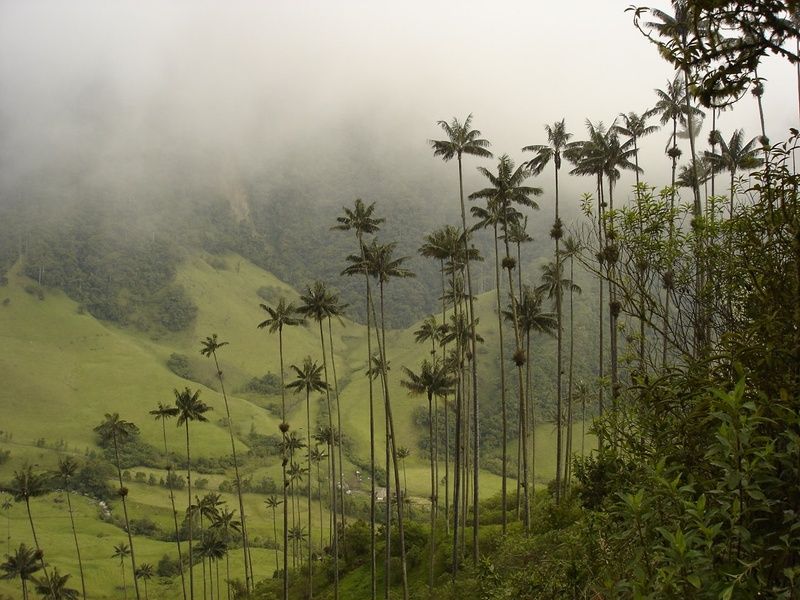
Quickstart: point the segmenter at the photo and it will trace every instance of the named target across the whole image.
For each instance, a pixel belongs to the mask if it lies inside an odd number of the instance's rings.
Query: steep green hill
[[[94,319],[62,292],[49,288],[41,289],[16,266],[8,271],[8,284],[0,289],[0,369],[4,375],[0,395],[3,416],[0,449],[10,451],[10,458],[0,466],[0,481],[9,480],[14,470],[26,463],[52,469],[60,455],[93,456],[100,454],[92,428],[113,411],[140,426],[142,442],[161,448],[161,425],[147,413],[160,401],[172,401],[174,388],[200,388],[202,397],[214,410],[209,423],[191,427],[192,457],[209,460],[230,455],[223,401],[212,360],[200,355],[200,340],[215,333],[228,343],[219,354],[241,455],[246,456],[252,434],[277,435],[279,393],[264,395],[245,390],[251,378],[280,373],[277,337],[255,327],[266,315],[258,306],[282,296],[297,301],[298,291],[237,255],[213,256],[199,253],[182,261],[175,278],[197,307],[197,317],[188,329],[175,333],[124,328]],[[346,448],[357,464],[348,462],[343,470],[354,501],[366,503],[369,479],[355,474],[358,467],[369,463],[368,385],[362,375],[366,364],[365,327],[346,319],[333,323],[334,345]],[[387,333],[391,383],[390,392],[396,417],[398,442],[413,451],[405,464],[409,493],[422,505],[429,494],[428,461],[418,444],[428,433],[414,421],[414,409],[428,405],[424,398],[412,397],[400,385],[401,365],[415,369],[429,349],[413,343],[415,326]],[[78,510],[81,546],[85,544],[92,588],[116,598],[113,581],[102,574],[118,565],[109,558],[114,544],[123,540],[124,532],[112,523],[100,522],[97,503],[81,498]],[[32,503],[49,561],[76,575],[68,523],[61,494],[51,494]],[[169,531],[169,496],[163,487],[144,483],[152,474],[156,482],[166,474],[159,468],[131,465],[130,501],[132,519],[148,519],[164,531]],[[485,343],[479,351],[484,420],[497,419],[498,401],[491,392],[497,376],[492,358],[497,344],[493,294],[484,293],[477,303]],[[318,329],[314,323],[285,330],[285,365],[300,363],[306,355],[321,361]],[[269,545],[273,536],[271,516],[263,505],[263,494],[245,494],[251,536]],[[278,457],[244,458],[243,477],[257,484],[281,479]],[[538,479],[543,484],[553,472],[554,434],[547,423],[537,429]],[[30,541],[23,505],[15,505],[8,514],[11,546]],[[141,561],[157,562],[173,545],[140,535]],[[305,399],[289,393],[289,423],[305,437]],[[208,489],[215,489],[232,475],[213,469],[193,474],[193,479],[208,479]],[[482,497],[498,492],[501,478],[485,470],[481,475]],[[169,448],[180,457],[184,451],[182,432],[169,423],[167,434]],[[272,550],[258,548],[258,577],[271,576]],[[154,597],[175,598],[174,585],[153,582]],[[376,393],[376,419],[379,448],[383,437],[383,413]],[[324,395],[313,399],[312,428],[321,414]],[[182,378],[167,366],[177,354],[181,361]],[[0,581],[0,593],[16,594],[14,585]],[[235,506],[235,496],[225,492],[223,499]],[[553,342],[547,341],[538,350],[546,353]],[[513,411],[513,393],[509,393],[509,412]]]

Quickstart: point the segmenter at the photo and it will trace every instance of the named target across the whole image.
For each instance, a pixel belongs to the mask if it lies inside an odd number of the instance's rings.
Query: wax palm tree
[[[307,286],[305,294],[301,296],[302,305],[298,308],[298,312],[306,317],[317,321],[319,328],[320,342],[322,350],[324,380],[328,413],[329,427],[333,430],[333,414],[327,366],[328,362],[323,330],[323,321],[332,316],[337,316],[340,306],[337,295],[332,293],[323,282],[317,281],[311,286]],[[332,499],[331,506],[334,525],[333,530],[334,584],[334,597],[338,600],[338,564],[339,544],[337,520],[337,495],[336,464],[333,447],[330,454],[331,460],[331,473]]]
[[[539,175],[552,158],[555,169],[555,216],[551,234],[555,244],[554,253],[556,264],[560,264],[560,253],[559,244],[563,233],[563,229],[559,213],[559,199],[558,176],[561,166],[561,154],[567,147],[571,134],[566,131],[564,118],[551,126],[545,126],[548,139],[548,145],[529,146],[522,149],[537,152],[537,156],[527,164],[534,175]],[[560,324],[562,308],[559,295],[556,307],[559,324],[557,335],[557,403],[561,402],[562,371],[561,367],[562,353],[562,331]],[[560,498],[560,487],[557,485],[556,500]],[[558,483],[560,464],[557,464],[557,483]]]
[[[333,228],[342,231],[355,231],[360,256],[364,261],[364,235],[371,235],[377,233],[385,219],[374,216],[375,203],[365,205],[361,199],[356,199],[353,209],[343,208],[344,216],[337,217],[338,224]],[[374,394],[373,379],[368,377],[369,397],[370,443],[370,483],[371,487],[370,502],[370,545],[371,599],[375,600],[377,587],[376,564],[375,527],[376,508],[375,503],[375,431],[374,408]],[[366,268],[362,271],[365,278],[365,294],[367,337],[367,365],[369,366],[372,355],[372,316],[371,312],[372,302],[371,287],[369,274]],[[351,275],[361,275],[352,271]]]
[[[543,311],[542,306],[542,294],[537,292],[528,285],[524,285],[521,292],[517,316],[519,320],[521,332],[525,337],[525,403],[521,408],[519,415],[521,423],[520,441],[523,446],[522,459],[522,482],[524,518],[524,525],[527,530],[530,526],[530,515],[531,491],[535,491],[536,455],[536,429],[535,408],[531,391],[531,334],[536,333],[545,333],[553,335],[557,327],[556,314]],[[503,311],[503,316],[508,322],[513,321],[514,317],[513,306],[509,303],[508,308]],[[529,453],[527,448],[528,430],[529,420],[531,437],[530,454],[530,469],[528,459]]]
[[[179,411],[177,422],[177,427],[184,426],[186,443],[188,502],[190,507],[192,503],[191,472],[190,437],[189,426],[191,422],[208,422],[208,418],[204,414],[212,409],[199,399],[200,389],[192,393],[188,387],[180,392],[175,388],[176,406]],[[193,572],[193,519],[189,518],[188,523],[189,573],[190,585],[190,598],[194,599]]]
[[[145,600],[149,599],[148,598],[148,592],[147,583],[152,579],[155,574],[155,570],[152,564],[148,563],[142,563],[138,568],[136,574],[135,572],[135,577],[142,580],[144,582],[145,594]]]
[[[206,520],[213,523],[219,514],[219,508],[223,503],[219,494],[215,492],[209,492],[201,498],[195,496],[195,504],[189,507],[188,516],[190,519],[199,518],[199,529],[203,540],[207,532],[204,526]],[[206,560],[207,556],[200,554],[202,563],[203,575],[203,595],[205,599],[207,593],[206,582]],[[211,569],[211,565],[209,561],[209,570]]]
[[[322,484],[322,480],[320,468],[321,463],[328,458],[328,453],[317,445],[315,445],[310,451],[310,459],[316,466],[318,489],[320,521],[320,548],[324,548],[324,528],[323,523]],[[309,531],[311,531],[311,527],[309,527]]]
[[[743,129],[736,129],[727,142],[718,131],[713,135],[720,148],[719,152],[705,152],[706,157],[716,170],[727,170],[730,175],[730,183],[729,216],[732,217],[734,213],[735,183],[735,176],[738,171],[756,168],[762,164],[763,160],[757,156],[757,138],[753,138],[746,143],[744,141],[744,133]]]
[[[328,386],[322,377],[323,368],[314,363],[309,355],[304,361],[302,369],[294,364],[289,367],[295,372],[296,378],[286,386],[298,393],[305,391],[307,414],[307,426],[306,447],[311,449],[310,393],[328,391]],[[310,481],[307,487],[307,521],[310,533],[312,520],[311,515],[312,506],[311,501],[311,486]],[[308,579],[308,594],[309,598],[313,597],[312,579],[313,575],[311,563],[309,560]],[[308,535],[308,557],[312,556],[312,536]],[[308,455],[307,470],[311,473],[311,456],[309,451]]]
[[[277,496],[273,495],[269,495],[265,501],[265,505],[267,509],[271,509],[272,513],[275,545],[275,557],[276,571],[279,571],[278,554],[278,547],[279,549],[277,531],[277,514],[276,516],[277,507],[282,504],[282,500],[279,500]]]
[[[383,387],[387,438],[387,510],[390,506],[389,481],[389,454],[391,454],[395,481],[395,489],[399,491],[400,481],[397,452],[398,449],[388,385],[387,366],[388,365],[385,329],[385,286],[392,278],[413,278],[414,274],[403,266],[408,257],[394,257],[395,243],[380,244],[375,240],[370,244],[364,247],[361,256],[348,256],[349,267],[343,273],[365,271],[378,280],[380,304],[380,334],[378,338],[378,345]],[[405,546],[405,534],[402,502],[397,502],[400,545],[401,569],[404,599],[408,600],[408,588]],[[387,537],[389,528],[387,518]],[[387,550],[387,566],[389,561]]]
[[[283,357],[283,340],[282,336],[284,327],[290,327],[304,324],[305,320],[297,316],[298,312],[293,303],[287,303],[286,298],[280,298],[277,304],[274,308],[263,304],[258,305],[268,314],[268,317],[256,326],[260,329],[267,329],[269,333],[278,333],[279,343],[279,352],[281,375],[281,420],[286,421],[285,390],[285,373]]]
[[[454,280],[459,267],[460,260],[464,255],[464,245],[461,238],[465,234],[456,227],[451,225],[445,225],[425,237],[425,243],[420,247],[419,252],[422,256],[439,260],[441,277],[442,324],[440,328],[442,336],[447,326],[447,313],[448,299],[446,277],[448,272]],[[449,434],[449,423],[447,405],[447,400],[445,396],[444,400],[445,408],[444,414],[445,426],[445,500],[444,504],[445,512],[445,522],[449,533]],[[477,260],[481,257],[473,246],[470,250],[469,260]],[[443,358],[447,353],[446,344],[441,340]],[[455,312],[455,304],[451,305]]]
[[[305,529],[302,526],[298,525],[291,528],[289,534],[289,538],[292,542],[294,547],[300,549],[300,558],[301,566],[303,561],[302,552],[303,543],[308,536]]]
[[[124,563],[125,559],[131,556],[131,552],[129,546],[123,542],[114,546],[114,552],[111,556],[111,558],[118,558],[120,563],[120,567],[122,575],[124,598],[127,598],[127,588]],[[136,581],[135,576],[133,581]]]
[[[619,114],[623,123],[613,125],[612,129],[619,134],[624,136],[632,143],[635,168],[634,170],[636,182],[635,190],[637,209],[639,216],[639,235],[642,235],[642,223],[640,177],[640,170],[638,156],[640,139],[654,133],[660,128],[656,125],[648,125],[648,120],[654,116],[657,111],[654,107],[639,114],[632,112]],[[645,301],[644,292],[640,294],[639,343],[640,370],[643,375],[645,371],[645,354],[644,350],[645,332],[645,320],[644,311]],[[571,428],[567,434],[571,437]]]
[[[574,262],[575,258],[580,252],[582,248],[579,240],[572,236],[568,236],[565,242],[563,253],[564,258],[569,259],[569,280],[572,284],[568,286],[569,292],[569,311],[570,317],[568,383],[567,406],[568,407],[567,430],[567,484],[569,484],[569,476],[571,473],[571,468],[569,458],[572,452],[572,439],[573,392],[574,356],[574,294],[583,291],[574,282]],[[639,348],[643,357],[643,346]],[[644,334],[640,329],[640,335]]]
[[[13,505],[13,499],[9,496],[3,494],[2,499],[3,497],[2,503],[0,506],[6,515],[7,527],[7,553],[11,554],[10,553],[10,541],[11,537],[10,530],[10,510]]]
[[[149,412],[156,420],[160,420],[162,425],[162,434],[164,446],[164,457],[167,461],[167,476],[166,481],[169,492],[173,518],[174,529],[180,567],[180,571],[182,590],[184,600],[186,600],[186,591],[185,578],[183,566],[183,556],[181,546],[177,512],[173,487],[172,482],[172,472],[173,466],[169,458],[166,433],[166,424],[167,420],[177,417],[179,413],[179,409],[173,405],[164,403],[159,401],[157,407]]]
[[[532,175],[538,176],[552,160],[555,172],[555,221],[559,222],[559,173],[562,162],[562,154],[572,136],[566,129],[565,118],[550,125],[545,125],[548,141],[547,145],[531,145],[523,147],[522,151],[536,152],[536,156],[522,165],[524,169],[529,169]]]
[[[232,453],[235,479],[235,484],[239,506],[241,526],[245,579],[245,585],[248,592],[252,589],[253,583],[252,562],[247,532],[246,517],[243,500],[243,495],[239,470],[237,453],[233,430],[233,423],[223,379],[223,373],[219,365],[217,353],[222,347],[226,346],[229,342],[218,341],[216,333],[201,342],[201,348],[200,353],[204,356],[213,358],[224,401],[228,429]]]
[[[298,488],[303,481],[305,474],[309,471],[298,463],[292,462],[290,465],[287,473],[293,488],[296,484]],[[297,509],[298,517],[293,527],[298,527],[300,523],[299,513],[300,511],[300,503],[298,497],[297,502]],[[294,550],[295,559],[298,554],[298,549]],[[302,547],[299,550],[302,564]],[[302,447],[305,447],[304,442]]]
[[[12,496],[15,502],[20,502],[24,500],[38,559],[41,561],[42,570],[47,578],[48,573],[46,565],[44,561],[44,555],[38,540],[30,505],[31,498],[43,495],[47,492],[46,479],[44,475],[35,473],[30,465],[26,465],[19,471],[15,471],[14,476],[10,485],[7,490]]]
[[[509,156],[504,154],[499,159],[496,174],[479,166],[479,172],[487,178],[490,186],[469,195],[470,199],[487,199],[487,217],[493,224],[496,239],[498,226],[502,228],[505,250],[505,256],[502,262],[503,268],[507,270],[509,290],[514,316],[513,322],[515,339],[514,361],[517,368],[518,380],[518,407],[524,406],[524,393],[523,368],[525,361],[517,313],[517,299],[514,289],[512,270],[518,266],[510,253],[510,242],[508,238],[509,224],[519,218],[519,213],[514,205],[536,209],[539,207],[531,197],[542,194],[541,188],[523,185],[531,173],[526,165],[516,167],[514,162]],[[507,472],[507,420],[505,416],[505,404],[503,400],[503,442],[502,521],[502,531],[506,533],[507,521]],[[497,303],[498,319],[500,323],[499,273],[496,274],[498,298]],[[473,544],[477,537],[478,524],[473,515]],[[477,467],[477,434],[473,467]],[[477,515],[478,497],[476,493],[473,499]],[[477,470],[473,474],[477,488],[478,474]],[[504,384],[503,368],[501,368],[501,380]],[[496,248],[496,272],[498,265]],[[504,401],[504,393],[500,396]],[[501,357],[501,364],[505,361]]]
[[[284,420],[279,425],[279,430],[281,434],[281,441],[279,445],[279,450],[281,457],[283,500],[283,557],[282,580],[282,600],[289,600],[288,552],[289,515],[288,517],[289,505],[287,493],[290,485],[287,472],[287,466],[291,458],[291,454],[289,446],[289,438],[290,427],[289,423]]]
[[[31,579],[32,575],[42,568],[41,552],[29,547],[22,543],[14,553],[6,556],[6,560],[0,564],[0,569],[3,573],[0,577],[0,579],[15,579],[19,577],[21,581],[22,593],[23,600],[28,600],[27,582]]]
[[[61,575],[57,567],[55,567],[49,576],[40,578],[32,577],[35,591],[44,599],[49,600],[78,600],[80,596],[78,590],[67,586],[67,583],[71,576],[70,574]]]
[[[82,595],[85,600],[86,596],[86,591],[84,574],[80,551],[71,503],[71,497],[70,490],[72,485],[72,481],[78,469],[78,463],[71,457],[67,456],[59,459],[57,473],[59,479],[65,492],[70,520],[79,568],[80,577],[81,579]]]
[[[139,432],[138,426],[119,418],[119,413],[106,413],[104,421],[93,429],[106,442],[111,441],[113,445],[119,485],[118,494],[122,501],[124,516],[128,538],[132,572],[136,571],[135,553],[128,515],[126,499],[129,491],[123,484],[122,474],[119,456],[119,446],[133,439]],[[134,587],[137,600],[140,598],[138,584],[134,577]]]
[[[401,385],[409,390],[411,394],[418,395],[425,394],[428,400],[429,434],[429,446],[431,477],[430,561],[429,570],[429,593],[433,594],[433,578],[435,547],[435,529],[438,486],[435,473],[436,451],[436,440],[434,436],[433,417],[433,400],[434,396],[443,397],[454,392],[455,380],[441,361],[434,359],[432,363],[424,359],[418,374],[405,367],[403,369],[407,379],[401,380]],[[403,451],[402,455],[403,461],[409,453]],[[405,477],[405,462],[404,465],[404,479]],[[401,456],[400,451],[397,456]]]
[[[675,65],[683,76],[683,97],[690,150],[691,164],[695,164],[697,159],[695,144],[695,115],[703,114],[692,103],[691,87],[693,83],[691,67],[697,42],[696,38],[698,31],[705,27],[698,19],[694,6],[685,0],[676,0],[672,3],[674,14],[655,9],[650,12],[656,20],[645,24],[646,28],[669,41],[659,44],[659,48],[663,55]],[[706,275],[702,254],[703,244],[701,225],[702,210],[699,187],[695,185],[692,189],[694,198],[692,226],[696,233],[696,239],[694,247],[695,259],[695,295],[699,298],[705,285]],[[708,328],[706,324],[708,316],[699,302],[694,307],[694,353],[706,352]]]
[[[521,249],[522,244],[532,242],[533,238],[527,233],[528,216],[526,215],[521,218],[510,220],[507,235],[510,242],[516,245],[517,255],[516,259],[519,266],[517,270],[518,278],[518,287],[521,295],[523,287],[522,270]],[[518,443],[518,449],[517,472],[517,487],[516,494],[518,519],[519,517],[519,509],[522,495],[520,489],[522,481],[521,471],[523,464],[522,456],[525,449],[522,443]],[[520,419],[518,423],[518,440],[526,439],[523,433],[523,421]],[[526,388],[525,405],[529,402],[527,395],[528,391],[527,378],[526,379]],[[526,365],[528,361],[527,356],[528,350],[526,346]],[[500,310],[500,306],[498,306],[498,313]],[[524,407],[520,407],[521,412]]]
[[[213,599],[214,584],[213,580],[214,568],[216,566],[218,598],[219,596],[219,562],[227,553],[227,545],[214,529],[203,533],[200,543],[195,548],[196,554],[201,557],[204,563],[207,559],[209,563],[209,587],[211,591],[211,598]]]
[[[569,291],[573,285],[570,279],[564,279],[560,261],[555,261],[542,266],[541,283],[536,289],[541,293],[545,293],[554,303],[559,308],[564,290]],[[557,398],[557,411],[556,416],[557,438],[556,482],[557,490],[562,487],[562,470],[563,462],[562,455],[563,445],[562,431],[563,427],[562,422],[562,398],[559,394]],[[562,330],[561,316],[557,312],[557,331]],[[559,359],[557,368],[561,370],[561,363]],[[557,491],[557,497],[561,492]]]
[[[228,596],[230,599],[231,578],[230,574],[229,555],[227,549],[230,545],[231,536],[232,532],[241,532],[241,525],[240,521],[236,519],[236,512],[223,507],[212,521],[211,528],[218,532],[222,540],[226,545],[226,551],[225,555],[226,563],[226,585]]]
[[[472,115],[470,114],[461,122],[454,117],[449,124],[444,120],[437,122],[448,138],[443,140],[428,140],[434,151],[434,156],[440,156],[446,163],[456,157],[458,163],[460,208],[462,220],[463,242],[470,319],[474,321],[473,289],[471,276],[468,237],[469,239],[464,200],[462,158],[464,154],[486,158],[491,158],[492,154],[488,149],[490,143],[481,137],[481,131],[471,129]],[[478,439],[479,412],[477,374],[477,340],[474,336],[470,341],[472,358],[471,364],[474,423],[473,421],[473,438]],[[474,531],[473,542],[473,562],[477,565],[479,552],[477,531],[479,518],[478,501],[478,480],[475,476],[475,502],[473,518]],[[478,473],[478,452],[476,451],[474,458],[475,473]],[[457,571],[454,567],[453,579]]]

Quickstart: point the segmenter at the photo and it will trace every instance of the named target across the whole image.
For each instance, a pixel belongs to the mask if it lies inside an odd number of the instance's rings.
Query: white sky
[[[0,167],[32,169],[57,160],[142,160],[166,147],[247,171],[261,161],[294,151],[309,152],[321,140],[351,135],[371,146],[389,170],[400,161],[434,161],[424,141],[439,134],[434,121],[474,113],[476,125],[492,143],[495,153],[507,152],[521,161],[521,146],[546,141],[542,125],[564,117],[576,140],[584,136],[584,119],[609,123],[619,112],[642,111],[655,103],[653,88],[664,87],[671,69],[633,26],[631,14],[623,12],[631,0],[575,0],[570,2],[384,1],[115,1],[82,2],[7,0],[0,2]],[[795,70],[790,64],[774,60],[763,67],[768,132],[774,141],[798,124]],[[756,105],[749,95],[734,112],[724,113],[718,125],[726,139],[734,127],[744,127],[749,138],[758,134]],[[668,171],[662,162],[667,135],[661,131],[644,142],[642,163],[654,184],[663,184]],[[565,184],[572,192],[592,191],[589,179]],[[711,123],[704,127],[700,139],[705,141]],[[538,183],[548,189],[549,176]]]

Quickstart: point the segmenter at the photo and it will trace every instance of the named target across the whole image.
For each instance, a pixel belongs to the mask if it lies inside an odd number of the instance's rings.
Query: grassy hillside
[[[93,429],[106,413],[115,412],[140,426],[142,440],[161,449],[161,425],[148,414],[159,400],[171,402],[174,388],[200,388],[202,399],[214,408],[208,423],[191,426],[192,457],[214,457],[230,455],[223,401],[212,360],[200,355],[200,340],[213,334],[230,343],[218,352],[241,454],[247,454],[248,433],[277,434],[279,394],[263,397],[243,390],[250,378],[280,373],[277,337],[255,327],[265,316],[258,303],[275,301],[282,295],[296,302],[299,292],[235,254],[219,258],[195,254],[182,264],[176,277],[199,309],[193,327],[179,333],[157,334],[111,326],[81,312],[78,305],[57,290],[45,289],[40,299],[36,286],[15,267],[8,272],[8,285],[0,289],[0,369],[5,374],[0,396],[3,417],[0,450],[11,450],[10,459],[0,466],[0,481],[5,481],[25,462],[43,469],[53,468],[61,454],[72,454],[79,458],[97,451]],[[342,427],[354,456],[367,463],[369,455],[368,389],[363,373],[366,365],[366,327],[346,319],[333,324],[335,359],[341,401]],[[416,443],[428,433],[413,423],[413,408],[428,405],[424,398],[411,396],[399,385],[403,365],[415,370],[429,350],[414,343],[414,327],[388,332],[387,343],[391,368],[390,393],[396,417],[398,441],[413,452],[405,463],[409,493],[422,505],[429,494],[428,461]],[[105,598],[118,597],[118,564],[109,558],[115,544],[124,540],[125,533],[114,524],[99,520],[99,506],[84,497],[78,501],[78,524],[89,575],[89,586]],[[77,578],[66,511],[62,494],[50,494],[31,503],[49,560]],[[129,483],[131,519],[147,518],[166,531],[170,527],[168,492],[163,487]],[[479,352],[480,380],[490,382],[497,378],[491,358],[497,347],[493,294],[485,293],[477,302],[485,345]],[[284,331],[285,365],[300,364],[306,355],[321,362],[318,328],[314,323]],[[271,513],[263,506],[264,496],[254,493],[245,495],[251,535],[271,545],[273,530]],[[537,481],[544,483],[553,473],[554,431],[546,423],[537,429]],[[11,548],[31,539],[23,505],[14,505],[7,514]],[[256,481],[266,478],[281,480],[278,457],[246,461],[242,474]],[[166,553],[174,553],[173,545],[137,535],[137,561],[155,563]],[[305,437],[305,398],[288,393],[289,423]],[[368,477],[356,477],[356,467],[348,462],[343,469],[355,501],[367,501]],[[275,553],[267,548],[256,548],[257,577],[271,576]],[[181,378],[166,366],[172,353],[187,356],[191,380]],[[483,470],[480,489],[484,498],[498,492],[501,478]],[[170,451],[185,453],[182,431],[169,422],[167,434]],[[175,598],[174,583],[152,581],[150,598]],[[497,415],[499,401],[482,390],[482,415]],[[383,410],[376,390],[376,428],[380,453],[383,434]],[[229,474],[194,474],[208,480],[208,489],[215,489]],[[312,428],[319,417],[324,395],[312,399]],[[166,472],[135,466],[131,471],[161,479]],[[17,594],[12,582],[0,582],[0,593]],[[236,497],[223,493],[223,499],[234,507]],[[238,569],[239,554],[231,553],[232,567]],[[513,410],[514,394],[510,385],[509,410]],[[319,506],[314,502],[314,519],[318,519]]]

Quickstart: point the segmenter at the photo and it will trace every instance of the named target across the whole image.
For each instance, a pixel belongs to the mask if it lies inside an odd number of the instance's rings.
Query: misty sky
[[[433,158],[424,140],[439,136],[434,121],[474,113],[476,126],[493,142],[493,151],[525,160],[521,146],[545,142],[543,124],[565,117],[576,139],[583,137],[585,118],[608,123],[621,111],[642,111],[654,104],[653,88],[664,87],[671,69],[633,26],[627,0],[584,0],[554,3],[524,2],[446,2],[306,1],[224,2],[180,1],[84,2],[0,1],[0,173],[4,180],[62,162],[82,171],[114,164],[143,178],[162,155],[179,156],[192,164],[245,178],[267,164],[295,159],[313,164],[314,152],[345,153],[354,146],[371,155],[387,174],[404,165],[424,165],[422,171],[411,169],[407,177],[453,176],[451,169]],[[788,63],[774,61],[763,66],[768,132],[775,141],[798,124],[795,71]],[[758,124],[755,101],[748,95],[734,112],[724,113],[718,125],[727,139],[734,127],[744,127],[749,138],[756,135]],[[661,163],[667,134],[659,132],[643,143],[643,166],[654,174],[645,178],[661,186],[669,172]],[[569,194],[592,190],[589,179],[565,184]],[[481,184],[468,165],[474,187]],[[703,128],[701,139],[705,141],[710,123]],[[549,189],[550,176],[538,183]]]

